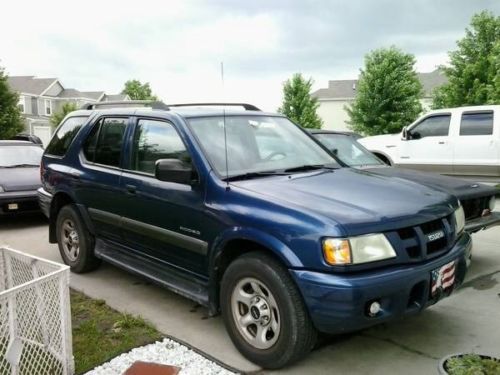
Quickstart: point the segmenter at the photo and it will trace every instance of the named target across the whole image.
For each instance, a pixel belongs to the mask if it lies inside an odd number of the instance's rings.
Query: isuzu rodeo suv
[[[418,312],[450,294],[464,279],[472,239],[464,230],[464,212],[457,199],[449,194],[412,182],[345,167],[307,133],[282,115],[262,112],[252,105],[192,108],[154,103],[148,109],[141,103],[127,103],[125,108],[117,108],[108,103],[71,113],[58,128],[42,159],[41,172],[43,186],[39,191],[40,205],[50,219],[49,242],[58,243],[62,259],[75,272],[87,272],[96,269],[102,260],[149,279],[206,306],[212,315],[221,313],[228,332],[236,347],[250,360],[266,368],[278,368],[297,361],[313,348],[319,331],[333,334],[354,331]]]

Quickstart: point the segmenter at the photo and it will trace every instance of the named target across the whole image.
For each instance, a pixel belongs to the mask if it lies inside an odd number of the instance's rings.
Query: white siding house
[[[317,98],[320,105],[317,111],[318,115],[323,119],[323,129],[343,131],[349,130],[348,125],[349,117],[345,108],[348,105],[356,98],[358,80],[330,80],[327,88],[322,88],[312,93],[312,96]],[[446,78],[440,70],[426,73],[417,73],[423,87],[424,94],[421,100],[425,112],[429,109],[432,101],[431,98],[433,90],[446,82]]]

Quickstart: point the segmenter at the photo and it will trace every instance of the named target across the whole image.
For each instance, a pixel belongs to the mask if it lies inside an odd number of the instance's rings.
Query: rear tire
[[[70,266],[71,271],[77,273],[83,273],[91,271],[99,267],[101,260],[95,257],[94,253],[95,239],[86,227],[75,205],[70,204],[62,207],[58,213],[56,225],[56,232],[59,250],[64,263]]]
[[[313,325],[299,291],[289,274],[287,269],[272,257],[261,252],[250,252],[238,258],[230,264],[223,276],[221,287],[220,305],[223,318],[226,328],[234,344],[245,357],[264,368],[275,369],[288,365],[299,360],[311,351],[317,341],[317,332]]]

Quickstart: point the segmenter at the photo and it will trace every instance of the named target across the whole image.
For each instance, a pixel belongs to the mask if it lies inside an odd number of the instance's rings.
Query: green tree
[[[19,107],[18,109],[19,98],[18,94],[10,89],[7,80],[8,77],[5,72],[4,68],[0,68],[0,139],[9,139],[13,136],[21,132],[24,128],[24,122]]]
[[[457,42],[457,50],[449,52],[450,65],[441,67],[444,71],[448,79],[448,83],[435,90],[433,98],[433,108],[453,107],[471,105],[496,104],[500,102],[500,16],[495,16],[490,12],[484,11],[473,16],[470,25],[466,30],[465,36]]]
[[[152,94],[152,91],[148,82],[143,84],[138,80],[129,80],[125,83],[124,88],[121,93],[126,94],[133,100],[158,100],[157,96]]]
[[[53,127],[57,127],[62,121],[68,113],[72,112],[78,109],[77,104],[73,102],[68,102],[64,103],[59,111],[53,113],[50,119],[51,124]]]
[[[292,78],[287,80],[283,85],[283,96],[284,94],[282,105],[278,110],[278,112],[283,114],[296,123],[305,128],[321,128],[323,122],[316,112],[319,105],[317,98],[311,97],[310,93],[313,82],[312,77],[307,80],[300,73],[296,73]]]
[[[365,56],[365,67],[361,70],[360,77],[357,87],[357,96],[353,103],[345,108],[350,118],[349,123],[352,130],[367,135],[388,134],[397,132],[415,120],[422,110],[420,99],[422,95],[422,86],[414,69],[415,59],[412,54],[405,53],[393,46],[389,48],[383,48],[372,51]]]

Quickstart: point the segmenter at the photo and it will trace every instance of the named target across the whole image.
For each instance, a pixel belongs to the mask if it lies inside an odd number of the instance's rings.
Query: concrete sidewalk
[[[354,334],[331,338],[327,340],[307,358],[294,366],[273,373],[300,374],[402,374],[436,374],[438,359],[450,353],[471,351],[500,356],[500,243],[500,226],[473,236],[474,241],[473,262],[464,286],[447,299],[425,311],[421,315],[389,324],[385,324]],[[98,271],[83,275],[71,274],[71,286],[94,298],[104,299],[110,306],[120,311],[140,315],[154,324],[160,331],[184,341],[223,362],[244,372],[271,373],[260,369],[243,358],[232,345],[219,317],[207,319],[205,310],[188,300],[104,263]],[[7,244],[13,248],[56,261],[61,261],[57,247],[48,243],[47,221],[40,217],[26,217],[15,219],[0,219],[0,244]]]

